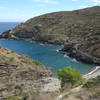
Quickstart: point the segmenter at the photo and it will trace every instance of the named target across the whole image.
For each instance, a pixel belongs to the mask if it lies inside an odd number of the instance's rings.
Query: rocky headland
[[[65,45],[63,50],[61,51],[67,52],[70,57],[73,57],[77,59],[78,60],[85,62],[85,63],[96,64],[100,65],[100,6],[94,6],[96,7],[92,7],[78,10],[72,11],[68,11],[56,12],[47,14],[33,18],[30,19],[24,23],[22,23],[11,30],[8,30],[4,32],[3,33],[0,37],[0,38],[11,39],[22,39],[26,40],[39,42],[44,43],[53,44],[57,44],[61,45],[61,44]]]

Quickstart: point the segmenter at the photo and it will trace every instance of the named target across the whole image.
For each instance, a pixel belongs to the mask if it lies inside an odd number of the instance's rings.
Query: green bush
[[[41,65],[41,63],[35,60],[33,60],[31,61],[37,65]]]
[[[9,96],[7,100],[22,100],[20,99],[16,96],[10,96],[10,98]]]
[[[14,57],[12,57],[8,60],[13,61],[14,61]]]
[[[73,86],[81,84],[84,80],[82,77],[82,76],[79,71],[70,67],[67,67],[63,69],[59,69],[58,72],[58,76],[61,81],[61,86],[62,88],[69,84],[71,84],[71,86]]]
[[[16,89],[22,90],[22,85],[16,85],[15,88]]]
[[[100,76],[99,76],[95,78],[93,78],[91,79],[86,82],[83,86],[83,88],[94,88],[100,86]]]

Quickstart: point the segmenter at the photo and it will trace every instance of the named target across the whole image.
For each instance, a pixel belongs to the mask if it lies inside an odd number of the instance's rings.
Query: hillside
[[[96,7],[92,7],[79,10],[72,11],[68,11],[56,12],[47,14],[30,19],[24,23],[21,24],[15,27],[14,29],[3,32],[4,33],[0,36],[1,38],[14,39],[23,39],[27,40],[40,42],[44,43],[55,44],[64,44],[65,46],[66,47],[62,50],[69,52],[69,56],[74,57],[81,61],[88,63],[92,63],[100,65],[100,6],[94,6]]]
[[[52,72],[46,67],[40,63],[36,61],[32,60],[32,59],[25,55],[22,55],[10,50],[6,49],[2,47],[0,47],[0,100],[1,100],[10,96],[16,96],[23,95],[23,94],[32,92],[33,93],[39,91],[41,91],[41,87],[42,88],[44,84],[45,86],[45,81],[42,82],[42,81],[39,82],[39,80],[42,80],[43,78],[47,78],[52,76]],[[15,98],[14,100],[16,100]]]
[[[100,76],[99,76],[94,79],[90,79],[85,82],[86,83],[82,85],[74,88],[68,88],[68,91],[66,87],[64,91],[63,92],[60,88],[60,82],[57,78],[53,78],[52,76],[52,72],[50,70],[40,63],[31,59],[31,58],[26,55],[22,55],[15,52],[2,47],[0,47],[0,100],[60,100],[57,98],[61,95],[63,95],[61,100],[99,100],[100,98]]]
[[[66,90],[63,94],[63,96],[61,100],[100,100],[100,76],[99,76],[94,79],[89,79],[85,84],[72,89],[69,91]]]

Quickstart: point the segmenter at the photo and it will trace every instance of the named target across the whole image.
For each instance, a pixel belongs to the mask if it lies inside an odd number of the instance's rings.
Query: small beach
[[[94,70],[85,75],[82,76],[87,79],[94,78],[98,76],[100,76],[100,66],[97,66]]]

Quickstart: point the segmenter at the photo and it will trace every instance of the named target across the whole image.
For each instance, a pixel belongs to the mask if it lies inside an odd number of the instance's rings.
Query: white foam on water
[[[65,59],[66,58],[71,58],[66,54],[64,54]]]
[[[64,58],[68,58],[72,60],[73,62],[77,62],[78,64],[78,61],[74,58],[75,59],[70,58],[67,54],[64,54]]]
[[[75,58],[71,60],[74,62],[77,62],[78,64],[78,62]]]
[[[45,45],[41,43],[40,43],[40,45]]]
[[[59,50],[59,49],[55,51],[58,52],[59,52]]]

